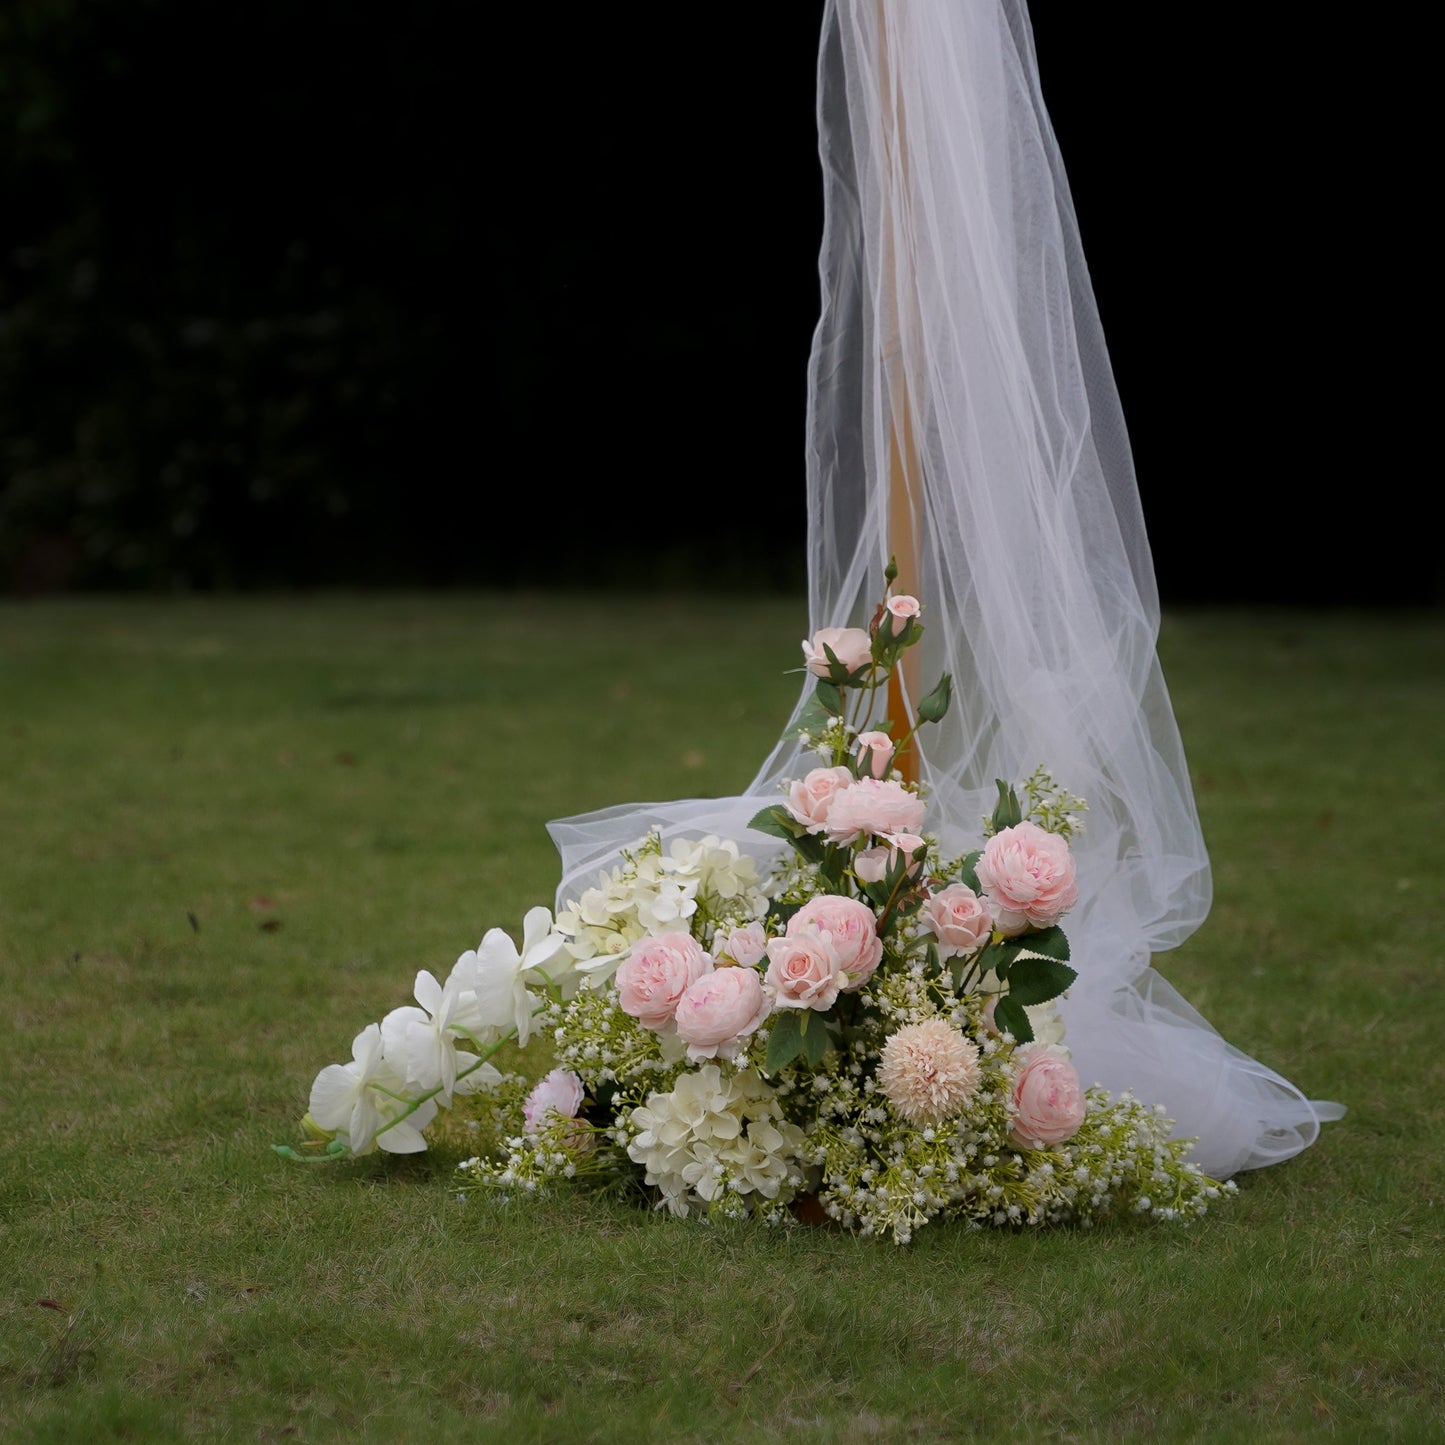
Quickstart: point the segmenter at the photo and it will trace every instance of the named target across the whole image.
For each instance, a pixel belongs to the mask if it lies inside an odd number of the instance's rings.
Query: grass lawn
[[[0,1107],[0,1439],[923,1441],[965,1439],[1431,1440],[1445,1437],[1445,1317],[1440,1225],[1445,1194],[1445,996],[1440,987],[1445,616],[1190,612],[1168,618],[1161,645],[1216,870],[1216,908],[1203,930],[1160,966],[1232,1041],[1351,1114],[1297,1161],[1240,1179],[1240,1196],[1188,1231],[1158,1225],[1022,1234],[928,1227],[907,1250],[824,1231],[707,1226],[578,1196],[510,1206],[458,1194],[450,1174],[467,1141],[449,1135],[428,1155],[305,1168],[280,1162],[319,1067],[347,1057],[353,1034],[406,998],[417,967],[443,972],[493,924],[517,930],[525,907],[551,900],[556,871],[544,821],[611,802],[733,792],[750,778],[794,700],[801,603],[472,595],[219,601],[83,600],[0,605]]]

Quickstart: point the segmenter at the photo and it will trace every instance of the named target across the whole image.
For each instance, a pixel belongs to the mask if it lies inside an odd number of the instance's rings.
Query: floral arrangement
[[[424,1129],[460,1098],[481,1095],[472,1123],[490,1147],[459,1166],[468,1182],[516,1196],[573,1184],[636,1190],[675,1215],[750,1217],[772,1224],[825,1220],[904,1243],[928,1220],[958,1218],[974,1226],[1083,1222],[1123,1210],[1187,1222],[1233,1186],[1203,1176],[1160,1106],[1083,1087],[1067,1051],[1056,1001],[1075,979],[1061,922],[1079,898],[1070,844],[1086,807],[1039,769],[1017,789],[1003,782],[979,849],[948,859],[927,829],[927,798],[901,767],[914,738],[876,715],[890,678],[924,631],[918,600],[892,593],[893,565],[870,628],[823,628],[802,647],[816,689],[798,731],[820,761],[750,823],[781,845],[768,874],[731,839],[645,839],[555,916],[540,906],[525,914],[521,947],[499,928],[459,958],[445,981],[419,972],[414,1000],[356,1035],[352,1062],[323,1068],[311,1090],[306,1145],[277,1151],[294,1160],[425,1149]],[[500,1072],[491,1061],[505,1044],[550,1043],[556,1065],[537,1082]],[[947,674],[916,707],[917,725],[938,722],[951,704]]]

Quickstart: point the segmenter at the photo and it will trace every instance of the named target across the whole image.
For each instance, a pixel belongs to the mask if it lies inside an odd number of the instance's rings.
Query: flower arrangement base
[[[790,1207],[791,1214],[802,1224],[817,1227],[836,1227],[836,1222],[829,1215],[816,1194],[801,1194],[794,1199]]]
[[[1080,897],[1070,839],[1082,829],[1084,805],[1040,768],[1017,789],[1003,780],[979,846],[959,856],[928,825],[928,797],[906,764],[917,730],[946,717],[953,689],[947,673],[903,721],[883,716],[904,653],[922,638],[919,601],[892,593],[892,564],[871,628],[823,628],[802,649],[814,690],[792,733],[818,762],[749,820],[746,839],[647,835],[555,916],[543,906],[526,913],[520,945],[496,927],[441,980],[418,973],[414,998],[354,1038],[352,1062],[323,1068],[312,1088],[306,1154],[281,1145],[284,1155],[331,1160],[376,1149],[403,1154],[427,1148],[424,1130],[460,1096],[487,1095],[494,1136],[484,1153],[459,1166],[469,1184],[520,1197],[567,1182],[639,1185],[675,1217],[754,1218],[764,1225],[830,1227],[907,1244],[932,1219],[1005,1227],[1093,1221],[1126,1212],[1189,1222],[1227,1191],[1189,1162],[1164,1107],[1084,1088],[1066,1048],[1058,1001],[1077,977],[1061,921]],[[556,1066],[535,1085],[489,1062],[502,1047],[536,1038],[549,1046]]]

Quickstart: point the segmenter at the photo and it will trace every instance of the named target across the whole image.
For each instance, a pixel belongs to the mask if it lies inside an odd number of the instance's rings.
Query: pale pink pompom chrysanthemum
[[[937,1124],[959,1112],[977,1086],[980,1076],[979,1049],[956,1029],[939,1019],[904,1026],[887,1039],[882,1050],[877,1077],[879,1086],[898,1114],[912,1123]]]

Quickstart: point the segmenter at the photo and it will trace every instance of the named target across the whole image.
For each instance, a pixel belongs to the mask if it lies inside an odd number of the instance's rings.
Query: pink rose
[[[689,986],[712,971],[712,960],[689,934],[678,932],[646,938],[640,941],[616,971],[621,1009],[654,1030],[670,1031],[680,999]]]
[[[871,663],[871,638],[865,630],[854,628],[822,628],[817,631],[812,639],[803,641],[802,648],[808,669],[818,677],[829,678],[831,665],[825,648],[830,649],[839,662],[852,672]]]
[[[812,769],[803,779],[791,782],[785,808],[793,817],[806,826],[811,833],[820,833],[823,829],[835,798],[841,791],[850,788],[855,781],[847,767]]]
[[[800,939],[815,931],[828,936],[838,966],[846,977],[840,987],[849,991],[858,988],[872,976],[882,959],[882,941],[877,935],[877,920],[871,908],[858,900],[836,895],[823,895],[810,900],[789,920],[786,931],[789,939]],[[775,957],[770,947],[768,956]]]
[[[858,735],[856,752],[860,768],[875,778],[883,778],[887,773],[892,762],[895,749],[893,741],[888,734],[880,731],[870,731]]]
[[[752,968],[733,967],[716,970],[704,975],[688,988],[679,1002],[675,1019],[678,1035],[688,1044],[687,1055],[690,1060],[734,1055],[744,1038],[755,1032],[770,1010],[771,1002],[763,990],[758,973]]]
[[[1016,1054],[1016,1060],[1023,1060],[1023,1068],[1016,1074],[1012,1092],[1012,1100],[1016,1113],[1011,1132],[1012,1142],[1021,1147],[1044,1147],[1064,1142],[1076,1134],[1086,1115],[1086,1104],[1077,1072],[1071,1062],[1062,1055],[1042,1046],[1026,1046]]]
[[[763,925],[757,921],[743,927],[734,929],[727,935],[722,952],[736,964],[751,968],[758,964],[765,955],[767,940]]]
[[[573,1072],[557,1067],[536,1084],[524,1104],[523,1111],[526,1132],[534,1134],[547,1127],[549,1113],[564,1119],[574,1119],[585,1097],[581,1079]],[[586,1129],[579,1129],[569,1132],[569,1138],[579,1144],[590,1139]]]
[[[918,600],[914,597],[905,594],[887,599],[887,610],[890,615],[890,627],[892,635],[897,636],[905,630],[911,621],[917,618],[921,610]]]
[[[974,891],[965,884],[955,883],[941,890],[925,903],[921,912],[923,921],[938,941],[940,955],[945,958],[972,953],[989,940],[992,926],[991,915]]]
[[[829,806],[824,822],[824,828],[830,840],[836,843],[848,843],[865,834],[881,835],[914,832],[922,825],[926,809],[922,800],[897,782],[865,778],[838,792]]]
[[[813,929],[794,936],[773,938],[768,945],[769,965],[765,980],[780,1007],[807,1008],[823,1011],[831,1007],[846,980],[840,961],[829,936]]]
[[[1076,865],[1065,840],[1025,820],[990,837],[976,866],[978,880],[992,910],[996,927],[1005,936],[1017,935],[1028,927],[1045,928],[1057,922],[1078,900]]]

